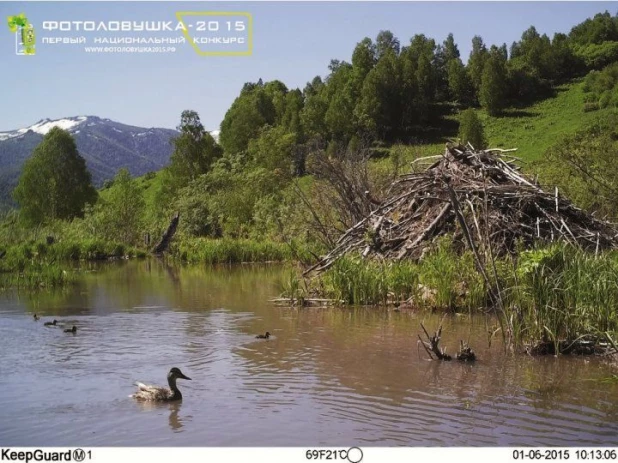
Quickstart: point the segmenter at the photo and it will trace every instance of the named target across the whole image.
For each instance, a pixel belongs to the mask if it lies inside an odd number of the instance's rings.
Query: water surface
[[[277,307],[267,301],[278,294],[289,271],[279,267],[170,267],[155,259],[93,266],[74,288],[57,293],[0,293],[0,443],[4,446],[237,446],[427,446],[618,445],[618,385],[601,381],[616,372],[599,359],[556,357],[535,358],[505,355],[498,338],[488,347],[488,333],[493,321],[484,317],[458,317],[446,319],[442,343],[454,354],[460,339],[468,339],[480,360],[474,364],[429,361],[417,342],[421,320],[431,330],[437,326],[440,317],[425,314],[361,308],[330,309]],[[139,403],[130,397],[134,380],[166,386],[166,374],[175,365],[193,380],[178,382],[185,400],[172,404]],[[42,324],[55,317],[65,327],[78,326],[75,336]],[[269,330],[275,337],[258,341],[254,336]],[[44,316],[38,323],[31,318],[34,312]]]

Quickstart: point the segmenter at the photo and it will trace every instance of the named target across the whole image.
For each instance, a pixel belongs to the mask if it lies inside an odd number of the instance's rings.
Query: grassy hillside
[[[485,111],[479,109],[478,113],[484,125],[486,137],[490,147],[509,148],[518,148],[516,155],[526,162],[535,161],[541,159],[545,151],[567,134],[571,134],[591,124],[596,120],[607,115],[613,110],[609,108],[588,112],[584,112],[584,100],[583,83],[579,81],[557,87],[555,96],[526,107],[507,109],[501,117],[489,117]],[[399,154],[401,164],[406,168],[413,159],[420,157],[441,154],[445,143],[433,143],[410,146],[396,145],[391,148],[391,156],[395,153]],[[392,160],[382,159],[376,162],[377,169],[385,169]],[[444,133],[444,142],[457,136],[452,133]],[[457,120],[458,116],[454,115],[448,119]]]
[[[591,124],[595,120],[607,114],[611,109],[605,109],[589,112],[584,112],[584,95],[581,82],[577,82],[557,87],[555,96],[525,108],[513,109],[508,110],[503,117],[492,118],[481,112],[481,118],[484,124],[487,138],[491,147],[512,148],[518,148],[518,156],[527,161],[532,161],[540,159],[545,151],[565,135],[572,133]]]

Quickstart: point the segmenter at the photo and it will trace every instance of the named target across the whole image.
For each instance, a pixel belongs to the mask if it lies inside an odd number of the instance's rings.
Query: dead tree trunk
[[[159,243],[153,248],[152,253],[156,255],[160,255],[167,250],[172,239],[177,229],[178,224],[179,220],[179,213],[177,212],[172,219],[167,229],[163,235]]]
[[[439,342],[441,337],[442,327],[442,321],[441,321],[438,329],[432,337],[429,334],[421,321],[421,326],[428,340],[429,341],[425,341],[418,335],[420,343],[422,344],[430,358],[433,360],[433,355],[435,355],[437,359],[442,360],[449,361],[453,358],[450,355],[446,354],[445,350],[439,348]]]

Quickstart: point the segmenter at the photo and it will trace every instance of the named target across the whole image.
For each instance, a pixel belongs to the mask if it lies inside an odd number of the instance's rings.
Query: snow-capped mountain
[[[0,141],[21,136],[30,131],[43,135],[45,135],[54,127],[58,127],[66,130],[70,130],[84,122],[89,118],[86,116],[81,116],[79,117],[55,120],[44,119],[29,127],[7,132],[0,132]]]
[[[150,171],[156,171],[167,165],[173,149],[171,139],[179,134],[176,130],[160,128],[144,128],[132,126],[93,116],[80,116],[54,120],[44,119],[28,127],[6,132],[0,132],[0,203],[6,202],[17,182],[23,163],[52,127],[59,127],[69,131],[74,136],[79,153],[83,156],[92,175],[94,184],[99,187],[107,179],[113,178],[119,169],[124,167],[128,168],[132,175],[142,175]]]

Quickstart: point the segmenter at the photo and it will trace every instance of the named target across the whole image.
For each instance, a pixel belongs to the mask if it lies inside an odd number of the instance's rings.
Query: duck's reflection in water
[[[148,412],[158,410],[162,412],[166,410],[169,411],[168,423],[173,432],[182,432],[182,429],[186,422],[190,421],[193,417],[190,415],[183,417],[180,413],[182,405],[182,401],[167,402],[147,401],[137,401],[137,403],[144,412]]]

